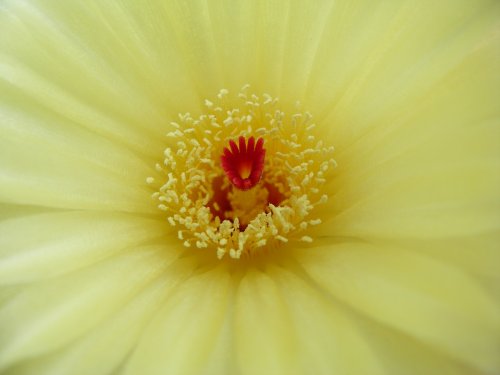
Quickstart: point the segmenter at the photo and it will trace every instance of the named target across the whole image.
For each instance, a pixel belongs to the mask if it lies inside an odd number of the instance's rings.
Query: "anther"
[[[259,137],[256,143],[254,137],[250,137],[247,144],[245,137],[240,136],[238,140],[238,145],[232,140],[229,141],[229,148],[225,147],[221,160],[222,167],[226,175],[234,186],[241,190],[248,190],[255,186],[260,181],[264,167],[265,153],[263,146],[264,140]]]

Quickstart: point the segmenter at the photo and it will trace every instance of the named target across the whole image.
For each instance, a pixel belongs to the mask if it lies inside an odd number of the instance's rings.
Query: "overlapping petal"
[[[347,243],[315,248],[300,254],[301,267],[323,288],[334,296],[368,317],[426,343],[456,360],[476,367],[486,373],[494,373],[499,365],[497,353],[500,334],[500,305],[476,280],[461,270],[421,255],[398,248],[359,243]]]
[[[0,371],[10,374],[93,374],[271,374],[493,374],[499,371],[500,319],[498,268],[500,165],[498,46],[498,1],[385,2],[357,1],[174,1],[170,2],[108,1],[7,1],[0,4]],[[199,112],[205,99],[224,87],[235,91],[245,84],[280,97],[280,104],[289,108],[298,100],[314,114],[320,136],[329,138],[336,147],[337,168],[328,186],[331,199],[320,213],[324,223],[313,231],[319,243],[299,247],[283,246],[265,259],[247,259],[245,265],[219,262],[198,250],[183,249],[150,200],[151,190],[145,183],[168,140],[162,138],[179,112]]]

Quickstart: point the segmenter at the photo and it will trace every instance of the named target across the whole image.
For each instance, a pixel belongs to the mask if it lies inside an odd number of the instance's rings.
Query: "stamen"
[[[233,140],[229,140],[230,151],[226,146],[221,157],[221,165],[226,175],[234,186],[241,190],[248,190],[255,186],[260,181],[264,167],[265,151],[263,147],[264,140],[260,137],[255,144],[255,137],[250,137],[247,144],[244,136],[240,136],[238,140],[239,148]]]
[[[223,89],[213,100],[207,100],[202,114],[195,118],[189,113],[179,114],[180,121],[172,123],[171,131],[167,133],[169,146],[165,149],[163,162],[155,165],[156,175],[146,178],[147,183],[157,187],[152,196],[180,241],[186,247],[212,250],[218,258],[229,257],[235,259],[245,256],[253,256],[293,242],[310,243],[314,238],[308,235],[310,227],[321,224],[321,219],[315,216],[316,206],[327,202],[328,196],[325,190],[329,170],[337,165],[332,157],[333,148],[319,140],[309,112],[288,114],[277,108],[278,99],[266,94],[261,98],[249,92],[246,85],[236,96]],[[265,138],[267,151],[263,147]]]

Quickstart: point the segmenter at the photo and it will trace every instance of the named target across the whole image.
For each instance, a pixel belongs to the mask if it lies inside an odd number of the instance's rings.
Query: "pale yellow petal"
[[[0,152],[0,199],[5,202],[67,208],[100,209],[128,211],[155,212],[155,207],[147,197],[151,194],[145,183],[146,177],[152,173],[154,163],[149,164],[123,147],[81,128],[65,119],[32,107],[22,101],[16,104],[11,101],[17,98],[12,96],[2,106],[2,121],[0,127],[2,134]]]
[[[135,295],[143,290],[145,286],[164,272],[168,257],[164,257],[157,247],[152,249],[137,247],[133,250],[126,251],[105,261],[65,276],[27,286],[19,293],[7,301],[0,309],[0,318],[3,328],[0,334],[0,340],[3,344],[0,351],[0,368],[4,369],[21,360],[62,348],[117,312]]]
[[[393,244],[406,249],[410,249],[417,252],[434,258],[443,263],[455,266],[477,277],[482,278],[489,279],[497,283],[500,276],[499,270],[500,260],[500,251],[497,250],[500,243],[500,231],[496,231],[480,233],[473,235],[467,235],[434,239],[423,236],[421,238],[393,239],[387,239],[380,241],[379,246],[389,245]]]
[[[339,166],[330,185],[332,193],[330,211],[334,211],[324,233],[353,236],[400,237],[414,237],[424,235],[430,237],[444,237],[476,234],[497,229],[500,223],[498,192],[500,188],[500,137],[498,123],[498,100],[500,96],[499,82],[493,78],[498,61],[492,53],[498,41],[476,50],[448,79],[439,89],[428,94],[423,107],[416,106],[413,113],[396,121],[396,125],[379,126],[336,156]]]
[[[500,333],[500,306],[472,277],[457,269],[423,256],[397,248],[356,243],[341,244],[331,245],[302,251],[296,256],[302,266],[315,281],[338,299],[344,302],[366,316],[405,333],[432,346],[457,360],[483,371],[492,373],[500,367],[498,352]]]
[[[252,1],[236,2],[229,0],[207,2],[209,12],[213,41],[218,57],[218,68],[221,72],[223,87],[235,91],[240,89],[242,85],[249,83],[258,90],[262,90],[274,94],[278,91],[283,62],[283,55],[285,46],[286,32],[290,2],[286,1]]]
[[[280,268],[271,265],[267,270],[279,286],[280,294],[285,298],[288,309],[292,318],[292,324],[290,328],[296,335],[300,353],[299,362],[299,373],[323,374],[327,375],[332,374],[354,375],[363,374],[386,374],[384,360],[376,355],[376,351],[369,344],[366,337],[361,333],[350,311],[345,310],[342,303],[330,298],[313,284],[309,283],[305,275],[291,273],[294,267],[291,262],[287,262]],[[267,334],[272,335],[276,334],[272,329]],[[273,352],[273,348],[268,348],[269,352]]]
[[[7,284],[32,282],[46,279],[69,273],[110,257],[124,250],[140,245],[144,242],[164,238],[168,228],[164,221],[148,219],[125,214],[93,212],[55,212],[14,218],[0,222],[0,283]]]
[[[9,31],[0,34],[1,51],[8,56],[2,65],[4,81],[21,89],[32,100],[72,121],[136,150],[151,155],[156,150],[161,152],[161,135],[169,121],[176,113],[196,105],[198,101],[188,73],[179,58],[173,32],[164,21],[166,11],[161,4],[152,3],[147,8],[139,3],[103,2],[68,3],[55,1],[8,2],[2,14],[1,28]]]
[[[57,210],[44,207],[28,205],[23,205],[9,204],[1,202],[0,205],[0,221],[8,219],[12,219],[16,217],[28,216],[30,215],[44,213],[53,212]]]
[[[330,295],[304,275],[299,263],[285,262],[282,270],[272,266],[267,269],[280,286],[295,322],[294,328],[299,338],[303,368],[303,373],[326,374],[357,374],[432,375],[471,375],[471,368],[463,365],[454,359],[443,354],[427,344],[366,318],[352,310],[341,301]]]
[[[498,4],[495,0],[465,1],[444,0],[437,3],[429,1],[372,2],[362,1],[340,1],[336,3],[323,36],[309,82],[307,103],[311,103],[312,109],[325,121],[332,134],[343,139],[338,149],[348,147],[353,139],[378,126],[373,120],[401,115],[419,105],[426,95],[432,94],[436,87],[465,57],[494,36]],[[391,127],[391,123],[387,122],[383,125]]]
[[[167,257],[169,264],[161,274],[155,277],[139,292],[131,297],[125,305],[76,340],[53,352],[24,361],[10,368],[5,374],[28,375],[66,375],[69,368],[74,375],[105,375],[120,369],[123,362],[135,347],[145,328],[152,318],[163,305],[168,294],[192,272],[193,262],[175,261],[175,257]],[[163,253],[162,257],[166,255],[164,246],[155,245],[149,248],[143,247],[141,251],[154,251]]]
[[[318,56],[318,68],[311,77],[310,102],[324,107],[325,117],[320,118],[319,125],[336,146],[338,167],[329,186],[331,194],[330,205],[323,212],[327,223],[319,233],[325,235],[367,237],[412,237],[421,236],[442,237],[477,233],[498,228],[500,224],[498,193],[500,189],[500,135],[498,131],[498,102],[500,98],[499,64],[498,3],[493,1],[428,3],[424,2],[374,3],[362,8],[356,2],[340,4],[341,12],[332,12],[339,22],[329,22],[330,29],[325,30],[325,40]],[[343,27],[353,27],[356,21],[369,32],[357,34],[351,39],[341,38]]]
[[[235,358],[239,372],[243,375],[264,374],[301,374],[301,352],[291,313],[280,290],[271,276],[258,270],[250,269],[239,283],[234,308],[234,320],[233,324],[235,351]]]
[[[500,324],[498,265],[500,167],[498,23],[499,4],[496,0],[390,1],[347,0],[331,1],[287,1],[175,0],[167,2],[114,1],[6,0],[0,6],[0,254],[0,372],[18,375],[109,374],[290,374],[494,374],[499,370]],[[306,234],[320,238],[320,246],[284,247],[277,255],[294,259],[275,262],[275,257],[233,268],[196,250],[182,248],[150,199],[153,189],[145,184],[168,141],[163,137],[178,113],[200,111],[205,97],[213,97],[221,87],[236,91],[244,84],[280,97],[280,105],[288,111],[297,99],[314,115],[319,135],[335,145],[338,167],[327,187],[330,203],[317,211],[324,223]]]
[[[217,339],[223,328],[227,315],[228,304],[231,287],[231,279],[226,269],[220,267],[205,272],[201,271],[196,272],[177,286],[169,296],[143,333],[123,373],[132,375],[139,374],[147,375],[156,374],[161,375],[168,373],[182,375],[203,373],[211,355],[216,346]],[[229,346],[227,354],[214,370],[213,375],[222,373],[232,350]]]
[[[35,2],[7,2],[0,13],[0,92],[2,96],[0,130],[0,200],[11,203],[74,208],[145,212],[156,212],[155,208],[147,197],[151,192],[145,184],[146,177],[150,176],[165,144],[164,136],[177,113],[197,108],[201,100],[193,87],[175,44],[174,31],[167,29],[144,29],[140,34],[135,31],[143,16],[150,17],[150,27],[157,14],[164,18],[166,10],[158,3],[155,10],[139,6],[139,12],[115,2],[78,3]],[[158,39],[162,40],[161,48],[157,45]]]
[[[417,339],[403,332],[399,331],[384,324],[380,324],[368,318],[355,314],[352,310],[348,310],[351,316],[358,324],[358,328],[365,340],[365,345],[369,345],[381,363],[384,369],[384,375],[460,375],[483,374],[472,366],[466,364],[459,360],[450,357],[426,342]]]

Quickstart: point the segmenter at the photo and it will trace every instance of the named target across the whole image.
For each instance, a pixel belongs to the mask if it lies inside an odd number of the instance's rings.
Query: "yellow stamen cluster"
[[[206,112],[194,119],[189,113],[179,115],[179,121],[170,123],[175,130],[168,133],[169,145],[164,152],[164,163],[156,165],[156,170],[166,177],[163,184],[152,196],[159,201],[158,208],[166,212],[168,223],[178,228],[178,236],[186,247],[212,248],[220,259],[227,253],[234,259],[293,240],[312,242],[311,238],[304,234],[309,225],[318,225],[322,220],[310,217],[315,206],[326,202],[327,196],[321,193],[321,186],[326,182],[325,174],[335,163],[331,156],[334,148],[324,144],[313,135],[312,116],[306,112],[287,115],[277,108],[278,99],[265,94],[261,97],[249,93],[247,84],[237,96],[231,97],[226,89],[221,90],[214,101],[205,100]],[[263,137],[267,153],[262,180],[256,187],[248,191],[239,191],[228,182],[220,165],[220,158],[223,149],[231,139],[236,139],[240,136]],[[223,212],[222,217],[213,213],[222,210],[216,198],[223,194],[231,208]],[[270,203],[270,186],[280,198],[279,204]],[[156,179],[149,177],[146,182],[154,184]]]

